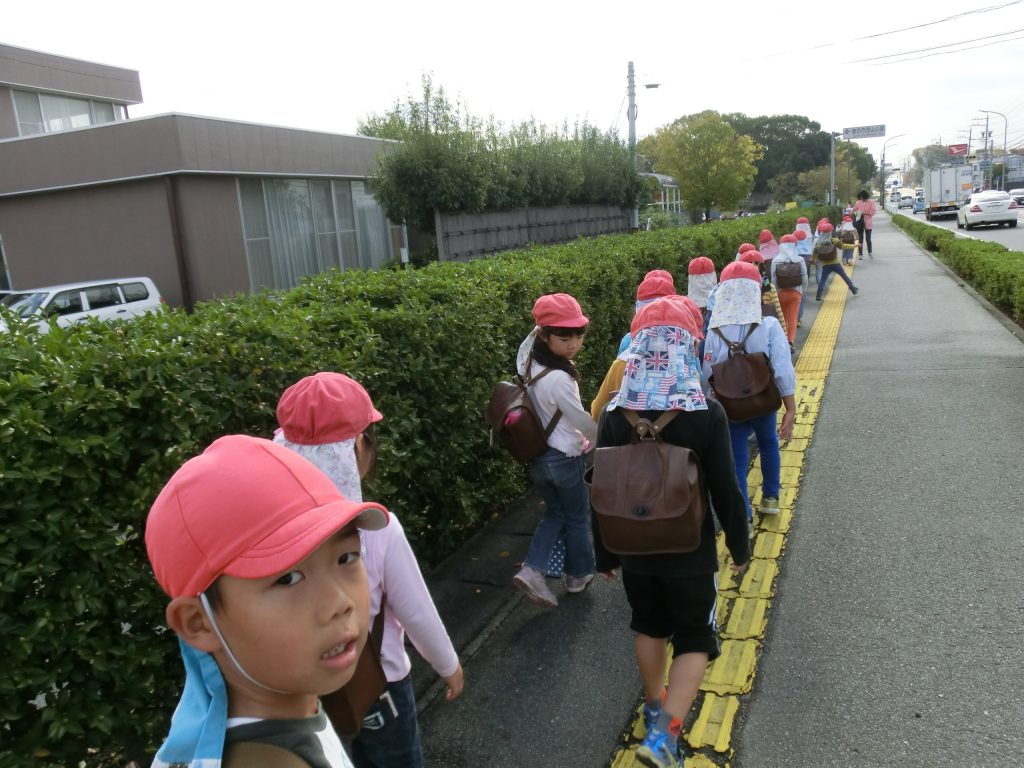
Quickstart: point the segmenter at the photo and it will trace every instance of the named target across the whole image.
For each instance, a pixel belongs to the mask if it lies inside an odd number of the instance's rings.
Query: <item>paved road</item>
[[[904,215],[918,221],[934,225],[954,232],[964,237],[980,240],[999,243],[1012,250],[1024,251],[1024,208],[1018,215],[1018,226],[1014,228],[1009,228],[1002,225],[989,225],[975,228],[969,231],[958,230],[956,216],[938,217],[929,222],[925,218],[923,213],[914,214],[908,209],[903,209],[897,213],[894,208],[889,210],[892,215]]]
[[[997,768],[1024,765],[1024,597],[1020,551],[1024,536],[1024,344],[880,214],[874,232],[876,259],[856,268],[861,295],[847,305],[814,438],[811,445],[754,690],[744,712],[732,765],[737,768],[961,766]]]

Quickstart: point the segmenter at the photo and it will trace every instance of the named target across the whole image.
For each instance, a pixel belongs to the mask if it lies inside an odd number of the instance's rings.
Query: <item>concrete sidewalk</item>
[[[1024,494],[1020,463],[1024,453],[1024,346],[948,273],[881,216],[874,229],[875,259],[857,265],[854,279],[863,292],[847,303],[803,477],[751,693],[743,696],[730,754],[711,754],[713,762],[740,767],[1020,765],[1024,644],[1018,553],[1024,536],[1020,515]],[[537,498],[527,495],[427,577],[466,670],[466,691],[456,703],[446,703],[431,672],[418,659],[413,665],[428,767],[553,765],[584,768],[606,767],[633,719],[641,688],[628,627],[629,612],[620,584],[598,580],[581,596],[555,589],[561,603],[557,611],[540,610],[511,589],[511,579],[525,553],[540,510]],[[796,343],[799,349],[818,312],[812,296]]]

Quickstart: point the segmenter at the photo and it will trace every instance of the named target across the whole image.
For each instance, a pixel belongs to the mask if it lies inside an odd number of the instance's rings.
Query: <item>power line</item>
[[[1001,33],[945,44],[890,54],[849,61],[845,63],[862,63],[900,56],[937,50],[993,38],[1024,32],[1024,28],[1021,28]]]
[[[920,56],[916,56],[894,61],[880,62],[867,65],[870,66],[883,66],[902,63],[938,56],[953,54],[981,48],[985,48],[997,44],[1019,40],[1024,40],[1024,36],[1010,38],[1003,40],[998,40],[980,45],[966,47],[951,51],[943,51],[936,53],[931,53]]]

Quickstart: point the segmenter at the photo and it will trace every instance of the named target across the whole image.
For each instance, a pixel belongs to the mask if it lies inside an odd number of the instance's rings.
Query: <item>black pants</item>
[[[869,255],[872,252],[871,229],[866,228],[863,218],[854,222],[854,226],[858,233],[858,239],[860,243],[859,251],[859,255],[863,257],[865,246]]]

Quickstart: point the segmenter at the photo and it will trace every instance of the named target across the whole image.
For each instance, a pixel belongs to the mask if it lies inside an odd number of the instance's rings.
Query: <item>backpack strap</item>
[[[369,636],[369,640],[377,650],[379,655],[382,648],[384,627],[384,617],[386,606],[386,593],[382,593],[379,609],[378,613],[375,618]]]
[[[525,375],[523,378],[523,384],[526,389],[541,379],[554,369],[548,367],[544,368],[540,373],[535,376],[530,376],[530,372],[532,367],[532,354],[527,359],[525,369]],[[560,409],[557,409],[544,431],[545,439],[549,438],[563,415]]]
[[[653,423],[648,419],[639,417],[635,411],[623,409],[622,413],[633,428],[636,439],[640,440],[649,439],[660,440],[660,434],[664,427],[676,417],[681,412],[677,410],[667,411],[663,412]]]
[[[729,351],[729,358],[733,357],[737,353],[747,354],[745,344],[756,328],[758,324],[754,323],[749,326],[747,331],[741,340],[737,342],[730,341],[721,331],[718,327],[711,329],[728,345]]]

